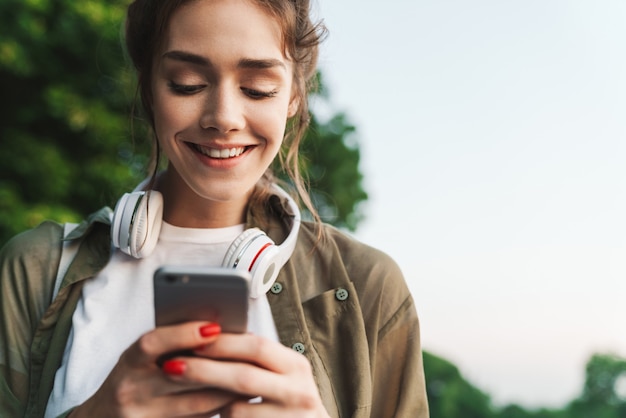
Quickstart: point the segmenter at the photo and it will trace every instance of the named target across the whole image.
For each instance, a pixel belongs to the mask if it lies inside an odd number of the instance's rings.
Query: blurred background
[[[415,298],[420,316],[431,414],[434,418],[461,417],[626,417],[626,302],[626,141],[626,3],[621,0],[472,0],[316,1],[315,12],[331,31],[320,56],[321,89],[312,98],[314,121],[304,153],[314,196],[324,219],[393,256],[399,262]],[[0,1],[0,132],[0,242],[46,219],[77,220],[104,204],[111,205],[143,177],[150,140],[139,116],[130,117],[135,81],[120,47],[126,0],[4,0]]]
[[[626,1],[554,0],[506,1],[490,0],[320,1],[318,9],[330,30],[321,65],[334,105],[348,112],[359,133],[368,200],[365,220],[356,233],[360,238],[389,252],[399,261],[418,303],[424,347],[453,361],[471,381],[489,392],[496,404],[515,402],[529,406],[560,406],[579,395],[585,379],[584,366],[594,352],[626,355],[626,335],[623,331],[626,308]]]

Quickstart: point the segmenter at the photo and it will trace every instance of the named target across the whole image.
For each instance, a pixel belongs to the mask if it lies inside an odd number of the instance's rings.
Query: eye
[[[184,95],[191,95],[196,93],[202,90],[206,85],[194,85],[178,84],[172,81],[168,81],[168,86],[170,90],[177,94]]]
[[[276,96],[279,92],[277,90],[267,91],[261,91],[253,89],[247,88],[243,88],[242,86],[241,90],[248,96],[253,99],[260,100],[260,99],[269,98]]]

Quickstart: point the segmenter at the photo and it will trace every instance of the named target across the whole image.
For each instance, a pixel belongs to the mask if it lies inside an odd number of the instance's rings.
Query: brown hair
[[[294,71],[293,77],[294,97],[299,104],[296,114],[288,121],[283,144],[278,156],[278,163],[292,181],[301,200],[316,221],[320,220],[308,194],[299,164],[299,146],[309,124],[308,94],[315,86],[318,48],[327,31],[321,22],[313,23],[310,17],[310,0],[250,0],[275,17],[281,28],[283,40],[284,54],[292,60]],[[151,77],[154,59],[162,46],[170,18],[177,9],[186,3],[199,0],[135,0],[128,8],[126,27],[126,47],[137,73],[138,80],[137,91],[147,118],[154,135],[154,116],[152,105]],[[255,191],[253,199],[263,200],[267,197],[268,186],[274,179],[272,171],[268,168]],[[157,170],[160,154],[158,143],[155,139],[155,149],[153,155],[153,181]]]

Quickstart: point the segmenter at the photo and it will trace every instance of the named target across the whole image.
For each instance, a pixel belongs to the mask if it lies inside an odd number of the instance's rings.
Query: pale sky
[[[491,395],[496,404],[515,402],[530,406],[561,406],[578,395],[582,387],[585,362],[593,352],[612,352],[626,356],[626,8],[624,0],[317,0],[317,11],[331,30],[320,59],[335,111],[345,111],[357,127],[370,199],[366,207],[367,218],[356,237],[391,254],[401,266],[418,305],[424,348],[456,363],[465,377]]]

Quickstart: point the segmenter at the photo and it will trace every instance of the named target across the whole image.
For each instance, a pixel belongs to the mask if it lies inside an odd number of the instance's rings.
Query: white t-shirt
[[[111,260],[98,276],[86,282],[72,319],[72,327],[66,346],[61,367],[56,372],[54,385],[47,407],[45,417],[54,417],[87,400],[101,385],[117,362],[121,354],[143,334],[154,328],[153,284],[153,272],[163,265],[191,265],[220,266],[225,253],[232,241],[243,232],[243,225],[216,229],[180,228],[163,222],[156,248],[148,257],[138,260],[117,250],[113,251]],[[278,341],[278,336],[267,299],[265,295],[256,299],[249,299],[248,331]]]

